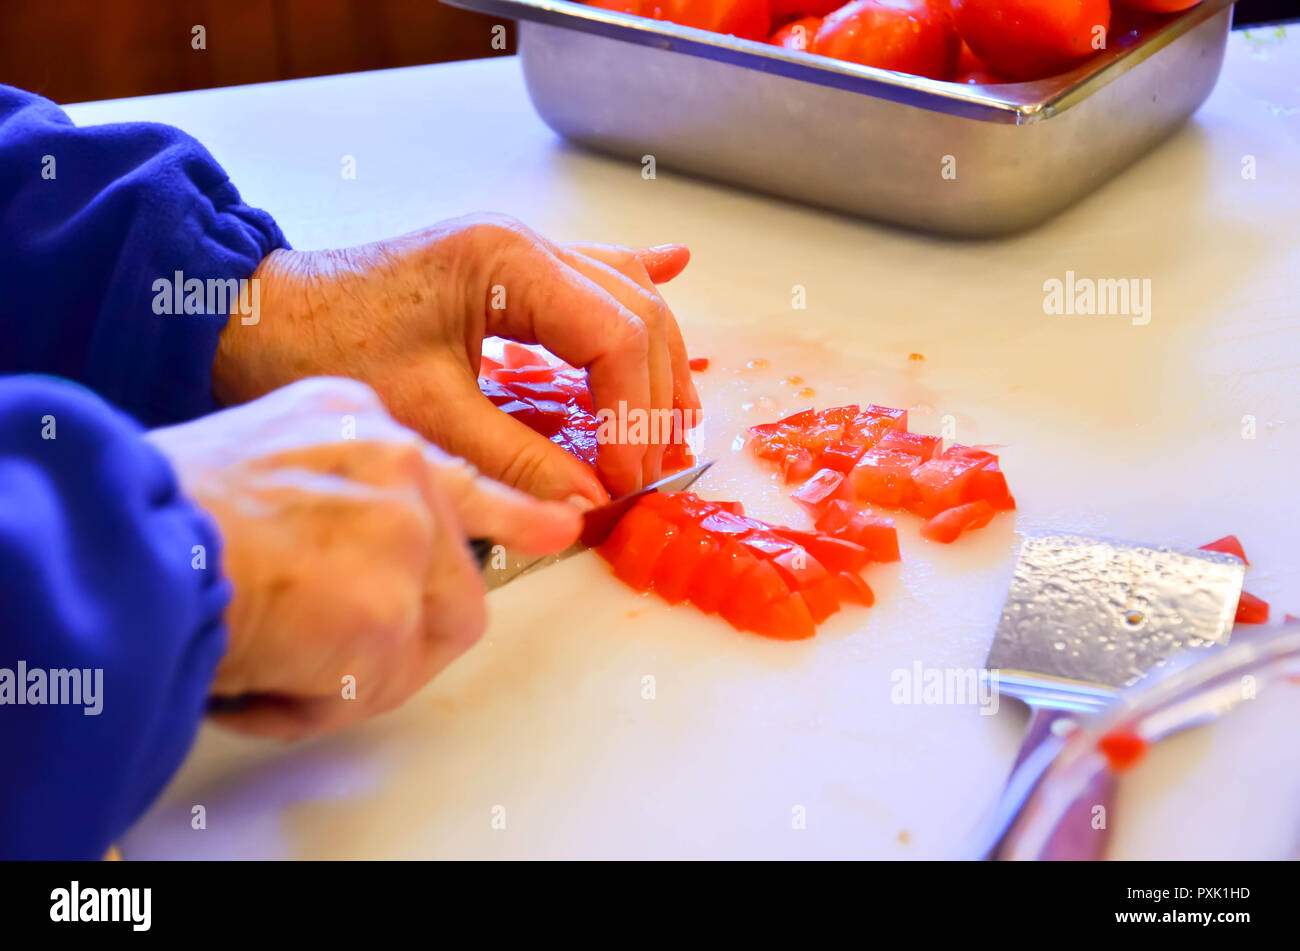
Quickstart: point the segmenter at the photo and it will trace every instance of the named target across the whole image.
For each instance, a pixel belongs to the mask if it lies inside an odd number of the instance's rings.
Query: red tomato
[[[830,503],[816,521],[816,527],[819,531],[861,546],[869,552],[873,561],[885,562],[900,560],[900,555],[896,529],[892,520],[874,517],[860,510],[853,503],[837,500]]]
[[[836,576],[830,575],[810,585],[800,593],[815,623],[821,623],[839,610],[841,592]]]
[[[536,351],[524,345],[508,340],[503,347],[503,356],[505,367],[512,369],[529,366],[551,367],[552,365],[546,358]]]
[[[701,372],[707,370],[709,366],[709,358],[690,358],[688,364],[691,371]]]
[[[842,572],[835,576],[841,600],[854,600],[863,606],[871,606],[874,602],[874,593],[868,585],[858,574],[850,572]]]
[[[1244,624],[1263,624],[1268,621],[1270,610],[1267,602],[1243,590],[1240,596],[1235,618],[1235,623]]]
[[[1104,36],[1110,21],[1109,0],[951,0],[960,35],[980,59],[995,72],[1017,80],[1037,79],[1065,72],[1095,51],[1094,38]]]
[[[1234,555],[1242,560],[1246,565],[1250,565],[1239,539],[1234,535],[1230,535],[1198,547],[1202,550],[1220,552]]]
[[[720,547],[719,543],[699,529],[687,526],[681,528],[665,548],[654,576],[653,587],[657,594],[670,604],[675,604],[685,599],[692,580],[703,564],[715,555]]]
[[[802,481],[812,475],[816,468],[812,454],[807,449],[799,448],[787,453],[782,463],[783,480],[787,483]]]
[[[700,568],[688,587],[688,597],[701,610],[707,614],[716,613],[723,600],[728,596],[738,578],[756,562],[756,557],[731,539],[721,540],[719,548]]]
[[[779,46],[796,51],[815,52],[813,40],[823,21],[821,16],[806,16],[785,25],[775,32],[768,40],[770,44]]]
[[[945,0],[854,0],[826,17],[814,40],[816,53],[870,66],[939,79],[948,79],[954,74],[961,43]]]
[[[976,56],[967,43],[963,41],[953,81],[957,83],[982,85],[1002,83],[1008,81],[996,75]]]
[[[600,547],[600,553],[610,562],[616,576],[638,592],[650,590],[660,557],[679,530],[677,526],[670,523],[649,507],[635,505],[617,524],[607,540]]]
[[[826,569],[809,553],[801,547],[792,545],[789,549],[777,555],[772,560],[772,564],[781,574],[791,589],[800,591],[828,576]]]
[[[1156,13],[1166,13],[1179,12],[1190,8],[1198,4],[1202,0],[1113,0],[1115,5],[1133,10]]]
[[[945,510],[928,519],[921,527],[922,536],[933,541],[944,543],[952,543],[963,531],[982,527],[987,524],[994,514],[993,508],[985,501],[980,500],[975,502],[956,506]]]
[[[1098,742],[1098,748],[1105,756],[1112,770],[1119,772],[1129,769],[1144,755],[1148,747],[1147,742],[1131,730],[1114,730],[1101,738]]]
[[[819,18],[824,17],[842,5],[843,0],[770,0],[771,12],[774,23],[782,23],[800,17],[810,18],[814,17]]]
[[[848,473],[859,460],[866,450],[865,446],[849,442],[845,440],[831,445],[822,453],[818,463],[821,467],[834,469],[841,472]]]
[[[930,517],[950,508],[963,504],[971,477],[983,466],[980,461],[964,458],[939,457],[920,465],[912,474],[916,492],[916,500],[910,507],[919,514]]]
[[[683,25],[753,40],[764,41],[770,32],[772,19],[769,0],[646,0],[647,15]]]

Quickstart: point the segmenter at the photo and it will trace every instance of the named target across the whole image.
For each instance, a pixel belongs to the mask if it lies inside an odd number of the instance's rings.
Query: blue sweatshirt
[[[221,618],[230,593],[220,571],[219,538],[206,516],[180,493],[170,465],[142,436],[142,428],[186,420],[214,409],[209,372],[226,313],[157,315],[158,281],[247,278],[265,255],[285,241],[269,215],[245,205],[217,163],[196,141],[174,128],[147,123],[76,128],[58,107],[39,97],[0,85],[0,642],[0,858],[98,858],[159,793],[191,745],[226,637]]]

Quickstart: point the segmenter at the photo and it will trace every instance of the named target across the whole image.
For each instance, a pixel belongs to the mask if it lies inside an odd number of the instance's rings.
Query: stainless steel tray
[[[843,212],[953,235],[986,236],[1015,232],[1041,222],[1093,190],[1178,128],[1204,101],[1218,79],[1235,0],[1211,0],[1146,28],[1134,44],[1106,49],[1070,73],[1037,82],[968,87],[805,54],[760,43],[559,0],[443,0],[456,6],[519,20],[519,54],[529,94],[538,113],[556,132],[577,143],[639,162],[652,155],[657,165]]]

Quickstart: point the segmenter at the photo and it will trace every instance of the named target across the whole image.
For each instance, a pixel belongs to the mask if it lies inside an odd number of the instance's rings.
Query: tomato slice
[[[1269,603],[1243,590],[1240,596],[1236,612],[1235,623],[1242,624],[1262,624],[1267,623],[1270,613]]]
[[[840,586],[836,576],[828,574],[825,578],[812,583],[799,592],[806,604],[813,622],[820,624],[840,609]]]
[[[880,450],[893,450],[919,456],[924,461],[929,461],[939,449],[941,442],[939,437],[922,435],[895,429],[885,433],[873,448]]]
[[[760,608],[776,600],[788,598],[791,590],[775,567],[766,560],[758,559],[752,562],[747,570],[738,576],[720,603],[718,613],[737,629],[751,629]]]
[[[1234,555],[1242,560],[1246,565],[1250,565],[1239,539],[1234,535],[1229,535],[1198,547],[1202,550],[1220,552]]]
[[[853,490],[858,499],[881,505],[902,506],[911,502],[915,495],[914,472],[923,465],[921,458],[915,455],[886,449],[882,450],[871,449],[864,454],[849,475]]]
[[[815,621],[805,600],[800,593],[792,593],[756,608],[743,608],[738,616],[743,622],[742,629],[751,630],[765,637],[781,640],[800,640],[813,637],[815,633]]]
[[[982,527],[990,521],[994,513],[993,507],[983,500],[978,501],[949,508],[928,519],[921,527],[921,536],[934,541],[944,543],[951,543],[964,531]]]
[[[650,589],[660,557],[679,530],[677,526],[666,520],[658,513],[649,507],[637,505],[621,518],[607,539],[599,548],[600,553],[610,562],[615,576],[637,591],[646,591]]]

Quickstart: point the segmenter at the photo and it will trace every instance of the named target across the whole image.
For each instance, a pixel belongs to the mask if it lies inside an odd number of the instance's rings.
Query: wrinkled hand
[[[482,339],[493,335],[543,346],[572,365],[587,369],[595,408],[653,411],[700,408],[679,328],[654,284],[679,274],[690,253],[676,245],[637,251],[612,246],[555,244],[508,217],[479,216],[452,220],[403,237],[338,251],[276,251],[263,260],[254,275],[260,282],[260,310],[256,324],[232,319],[224,330],[213,369],[214,393],[222,403],[240,403],[307,375],[347,376],[372,385],[395,418],[454,454],[466,457],[487,475],[542,498],[563,499],[578,495],[597,505],[608,497],[589,470],[554,444],[492,406],[476,387]],[[598,446],[600,479],[619,495],[658,478],[664,443]]]
[[[170,458],[188,495],[216,519],[223,538],[222,567],[234,590],[227,614],[228,648],[211,689],[216,696],[255,695],[251,707],[218,718],[245,731],[290,738],[332,729],[396,706],[476,641],[485,625],[484,591],[466,537],[486,537],[520,551],[542,555],[570,546],[580,530],[580,516],[571,505],[541,501],[479,476],[466,461],[451,457],[392,420],[369,388],[348,379],[310,379],[277,391],[253,403],[150,434],[149,438]],[[347,677],[354,678],[355,700],[344,696]]]

